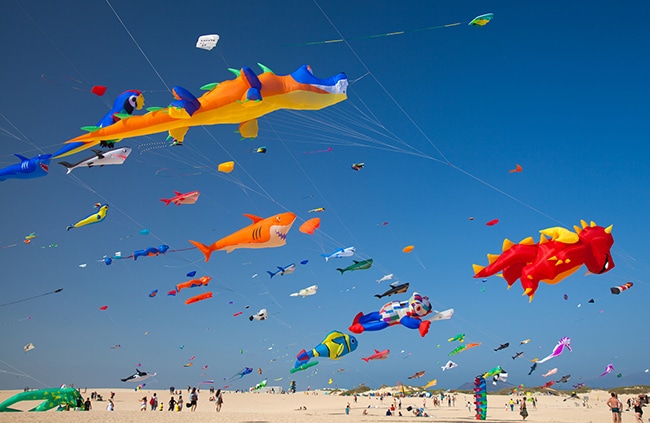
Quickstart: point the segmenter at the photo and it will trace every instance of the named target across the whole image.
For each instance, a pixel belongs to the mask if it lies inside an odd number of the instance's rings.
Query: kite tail
[[[366,363],[369,362],[370,359],[368,358],[362,357],[361,359],[365,361]]]
[[[345,271],[345,269],[337,268],[336,270],[340,271],[341,273],[342,276]]]
[[[210,256],[213,250],[208,246],[198,242],[191,240],[188,241],[192,244],[203,253],[205,257],[205,261],[208,262],[210,258]]]
[[[72,225],[68,225],[66,228],[67,231],[69,231],[69,230],[74,228],[76,226]]]
[[[169,199],[161,199],[159,200],[165,203],[165,206],[168,206],[171,202],[173,200]]]
[[[66,167],[67,172],[65,173],[67,174],[71,173],[72,169],[74,166],[68,162],[64,161],[62,161],[58,163],[62,165],[65,167]]]

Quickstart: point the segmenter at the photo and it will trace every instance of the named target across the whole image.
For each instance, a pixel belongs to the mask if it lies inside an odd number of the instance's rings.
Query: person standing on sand
[[[215,399],[216,411],[219,412],[220,412],[223,402],[223,398],[222,394],[221,389],[216,390]]]
[[[637,423],[643,423],[643,408],[642,410],[643,404],[640,398],[636,398],[633,402],[633,407]]]
[[[612,419],[613,423],[621,423],[621,412],[623,405],[618,398],[616,393],[611,392],[611,396],[605,405],[609,406],[612,413]]]
[[[114,405],[113,400],[109,398],[108,401],[107,407],[107,411],[111,411],[110,412],[114,411]]]
[[[169,406],[168,411],[174,411],[176,402],[173,396],[172,396],[169,401]]]
[[[520,414],[525,421],[527,417],[528,417],[528,415],[526,403],[526,397],[524,397],[520,404]]]
[[[198,400],[198,396],[196,388],[193,388],[191,393],[190,396],[190,409],[193,413],[196,409]]]

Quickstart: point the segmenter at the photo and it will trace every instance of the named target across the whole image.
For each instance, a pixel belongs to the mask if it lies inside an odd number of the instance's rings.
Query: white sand
[[[402,417],[384,415],[394,399],[389,396],[384,398],[359,396],[356,404],[352,397],[328,395],[322,392],[286,394],[238,393],[225,393],[222,411],[217,413],[213,402],[208,401],[210,394],[207,390],[201,390],[196,413],[184,408],[182,412],[167,412],[167,404],[171,395],[167,390],[148,390],[138,391],[123,389],[115,389],[115,412],[106,411],[106,401],[92,401],[93,409],[89,412],[57,412],[53,410],[42,413],[0,413],[0,422],[137,422],[203,422],[216,421],[229,423],[276,422],[284,423],[357,421],[361,422],[420,421],[425,420],[439,422],[475,422],[473,407],[469,412],[466,405],[468,401],[473,402],[473,396],[466,394],[457,394],[456,407],[448,407],[446,403],[440,407],[434,407],[431,397],[426,399],[426,410],[430,417],[418,418],[406,410],[406,406],[423,407],[423,398],[402,398]],[[611,414],[605,402],[610,395],[604,391],[592,391],[579,397],[589,396],[589,408],[574,400],[563,401],[563,397],[539,395],[536,409],[528,402],[529,417],[525,421],[538,422],[559,422],[568,423],[611,422]],[[511,396],[503,395],[488,395],[487,421],[498,422],[511,422],[522,421],[516,405],[514,413],[505,408]],[[155,391],[164,404],[164,411],[140,411],[140,399],[146,395],[148,400]],[[111,389],[88,389],[83,398],[89,397],[92,391],[98,391],[105,399],[109,397]],[[21,391],[0,391],[0,402],[4,400]],[[633,412],[624,412],[623,421],[634,421]],[[17,403],[14,408],[27,409],[37,404]],[[350,415],[345,415],[345,408],[348,401],[351,406]],[[183,390],[183,398],[187,402],[190,394]],[[368,415],[362,415],[364,409],[368,409]],[[303,405],[307,410],[298,410]]]

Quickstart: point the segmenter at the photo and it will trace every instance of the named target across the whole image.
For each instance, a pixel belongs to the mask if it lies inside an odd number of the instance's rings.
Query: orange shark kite
[[[243,214],[252,220],[252,224],[229,235],[219,240],[208,246],[192,240],[189,241],[201,251],[205,256],[205,261],[208,262],[211,254],[214,251],[224,250],[229,253],[239,248],[250,248],[254,249],[278,247],[286,244],[286,240],[287,234],[296,218],[295,214],[291,212],[286,212],[266,218],[262,218],[254,215]]]
[[[66,144],[74,144],[74,147],[57,156],[62,157],[102,144],[110,145],[123,139],[168,131],[175,144],[181,144],[189,127],[203,125],[226,124],[239,124],[239,132],[243,138],[256,138],[258,130],[257,118],[280,109],[305,110],[319,110],[345,100],[348,83],[347,77],[342,73],[326,79],[315,78],[309,65],[304,65],[290,75],[276,75],[266,66],[258,64],[264,73],[257,75],[248,67],[244,67],[240,70],[229,69],[236,75],[235,79],[217,83],[208,84],[202,87],[207,92],[198,99],[187,90],[176,85],[172,91],[175,99],[167,108],[149,108],[149,114],[134,116],[128,115],[111,125],[103,127],[93,127],[90,132],[67,141]]]

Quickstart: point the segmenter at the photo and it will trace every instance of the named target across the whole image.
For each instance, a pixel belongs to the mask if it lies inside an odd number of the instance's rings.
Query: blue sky
[[[190,129],[183,147],[168,148],[163,133],[121,142],[134,150],[124,165],[75,170],[69,175],[53,161],[47,178],[3,181],[2,234],[3,304],[62,288],[63,292],[0,308],[0,389],[73,383],[77,386],[132,387],[119,381],[139,368],[159,374],[146,382],[153,389],[196,384],[214,378],[217,386],[245,366],[264,371],[233,382],[232,388],[246,389],[263,378],[285,387],[294,378],[299,388],[333,386],[394,384],[423,369],[422,385],[435,377],[442,388],[455,388],[498,364],[509,372],[511,383],[538,386],[547,381],[540,375],[552,367],[594,387],[648,382],[647,341],[639,328],[648,298],[648,210],[647,132],[648,6],[640,1],[621,7],[605,2],[392,2],[371,8],[364,2],[162,2],[76,2],[71,8],[44,1],[3,3],[0,21],[3,93],[0,103],[0,165],[15,164],[13,152],[28,156],[56,151],[65,141],[80,134],[79,127],[96,123],[124,89],[142,89],[147,106],[165,106],[172,100],[168,88],[179,84],[198,95],[200,85],[232,78],[227,69],[263,63],[281,75],[309,63],[319,78],[345,72],[351,81],[348,100],[323,111],[273,113],[260,119],[260,134],[256,140],[240,140],[234,125]],[[542,285],[532,303],[500,279],[473,280],[472,263],[486,264],[485,253],[498,253],[504,237],[517,241],[550,226],[573,226],[581,219],[614,226],[613,271],[584,277],[584,268],[557,285]],[[388,272],[430,298],[436,309],[455,308],[454,319],[434,323],[425,339],[403,326],[358,335],[359,349],[338,361],[324,360],[307,371],[289,375],[298,351],[316,346],[331,330],[346,331],[356,313],[378,310],[385,302],[372,296],[389,288],[375,281]],[[197,250],[104,265],[101,257],[166,244],[173,249],[189,248],[188,238],[208,244],[249,224],[243,212],[266,217],[287,210],[299,215],[284,248],[214,253],[208,264]],[[461,26],[334,44],[294,46],[312,41],[363,36],[467,21],[491,11],[496,18],[484,28]],[[166,294],[192,270],[213,278],[208,288],[195,288],[193,293],[212,291],[215,298],[189,306]],[[374,258],[372,269],[340,275],[334,268],[352,264],[351,257],[324,262],[320,254],[355,245],[358,259]],[[461,332],[482,345],[452,358],[460,366],[444,373],[440,369],[455,346],[446,340]],[[102,223],[66,232],[65,227],[90,213],[96,201],[110,204],[108,218]],[[529,377],[530,358],[546,356],[562,336],[571,336],[573,351],[543,364]],[[158,199],[171,197],[173,190],[202,192],[197,204],[166,208]],[[298,232],[298,226],[314,207],[325,207],[320,229],[313,237]],[[219,33],[219,46],[209,52],[193,47],[199,34]],[[309,259],[292,274],[270,279],[265,271]],[[360,358],[387,347],[392,352],[386,361],[364,363]],[[288,294],[317,283],[318,295],[301,299]],[[226,176],[215,171],[217,163],[234,159],[236,171]],[[617,297],[609,294],[609,287],[631,281],[635,287]],[[73,88],[107,85],[104,98]],[[246,317],[264,307],[271,317],[262,323]],[[268,150],[265,155],[246,152],[263,144]],[[610,362],[615,374],[597,378]],[[31,232],[38,234],[29,246],[21,242]],[[512,347],[496,353],[492,349],[507,341]],[[366,163],[360,173],[349,169],[356,162]],[[24,354],[22,347],[31,341],[37,348]],[[416,246],[410,255],[400,252],[405,245]],[[508,173],[519,162],[524,172]],[[491,219],[501,220],[495,227],[484,226]],[[182,367],[194,356],[194,367]],[[525,357],[510,359],[519,350]]]

